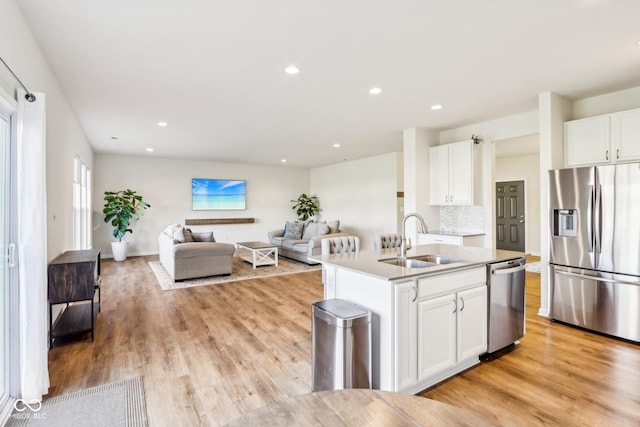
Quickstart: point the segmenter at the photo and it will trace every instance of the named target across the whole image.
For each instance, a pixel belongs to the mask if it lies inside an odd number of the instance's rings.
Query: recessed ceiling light
[[[377,95],[381,93],[382,92],[381,88],[377,87],[374,87],[369,90],[369,93],[373,95]]]
[[[639,40],[635,43],[637,47],[638,45],[640,48],[640,40]]]
[[[341,145],[338,143],[334,143],[333,146],[335,148],[339,148]]]
[[[435,104],[430,106],[431,110],[441,110],[443,107],[443,105],[439,104]]]
[[[154,149],[152,148],[146,148],[146,151],[149,152],[154,152]]]
[[[281,159],[281,163],[286,163],[287,161],[287,159]]]
[[[297,66],[293,65],[292,65],[285,67],[284,71],[288,74],[294,75],[299,73],[300,71],[300,70]]]
[[[166,127],[168,124],[165,122],[158,122],[157,125],[161,127]]]

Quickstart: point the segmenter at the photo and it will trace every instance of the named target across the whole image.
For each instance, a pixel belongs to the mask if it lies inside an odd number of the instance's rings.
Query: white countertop
[[[512,251],[464,246],[431,244],[427,245],[417,245],[406,254],[408,258],[425,255],[440,255],[462,259],[465,261],[448,264],[444,264],[422,268],[410,268],[379,262],[379,260],[399,256],[399,248],[379,250],[365,250],[355,253],[336,254],[323,256],[319,255],[310,258],[324,264],[359,272],[368,275],[386,280],[396,280],[409,277],[443,273],[450,271],[475,267],[489,263],[503,261],[525,256],[525,253]]]

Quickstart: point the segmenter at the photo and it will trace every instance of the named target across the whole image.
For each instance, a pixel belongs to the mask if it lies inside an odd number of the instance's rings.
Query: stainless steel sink
[[[397,257],[378,260],[381,262],[408,268],[423,268],[432,267],[437,265],[454,263],[464,261],[461,259],[452,257],[448,257],[440,255],[422,255],[424,256],[407,257],[409,258]]]

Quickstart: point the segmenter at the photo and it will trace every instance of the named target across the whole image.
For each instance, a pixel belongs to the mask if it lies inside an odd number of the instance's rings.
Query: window
[[[73,221],[74,249],[78,250],[91,248],[92,244],[91,233],[91,169],[76,155],[73,160]]]

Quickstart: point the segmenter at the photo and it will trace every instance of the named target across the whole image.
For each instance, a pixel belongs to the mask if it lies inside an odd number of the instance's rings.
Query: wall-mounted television
[[[242,180],[210,179],[192,178],[192,210],[242,210],[246,209],[246,181]]]

